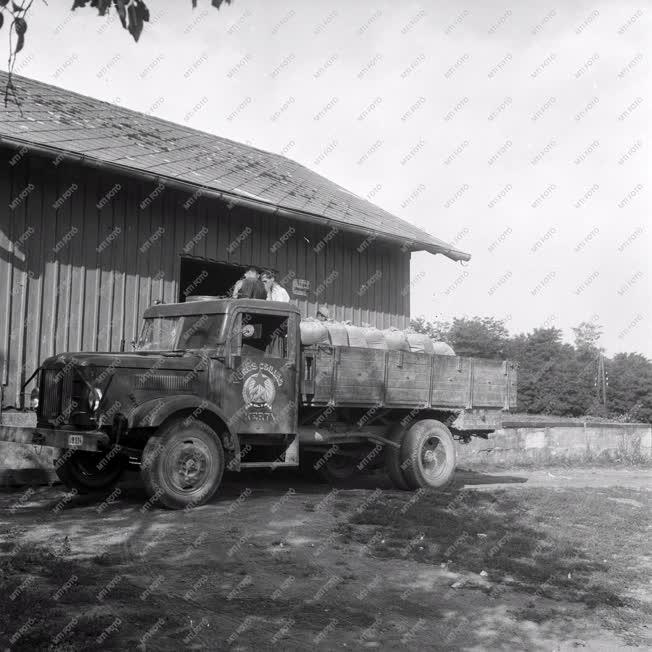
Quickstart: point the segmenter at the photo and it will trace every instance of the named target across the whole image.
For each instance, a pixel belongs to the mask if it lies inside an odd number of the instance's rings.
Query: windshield
[[[147,318],[144,322],[141,334],[136,346],[137,351],[165,351],[208,348],[214,348],[219,343],[225,314],[212,314],[210,315],[193,315]]]

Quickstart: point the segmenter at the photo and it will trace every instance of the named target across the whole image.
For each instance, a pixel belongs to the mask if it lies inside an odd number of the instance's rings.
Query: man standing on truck
[[[261,276],[262,281],[267,291],[267,300],[286,302],[290,302],[290,297],[286,290],[275,280],[275,273],[271,270],[264,270]]]
[[[244,298],[267,299],[267,289],[261,280],[257,268],[251,266],[244,272],[244,277],[236,282],[233,291],[233,298]]]

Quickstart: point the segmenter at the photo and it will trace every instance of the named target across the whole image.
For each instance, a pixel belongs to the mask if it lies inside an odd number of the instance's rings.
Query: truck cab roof
[[[242,309],[254,312],[277,312],[300,314],[298,307],[292,303],[254,299],[238,299],[228,298],[226,299],[209,299],[197,301],[191,301],[179,303],[159,304],[147,308],[144,313],[144,318],[168,317],[203,314],[227,314],[237,309]]]

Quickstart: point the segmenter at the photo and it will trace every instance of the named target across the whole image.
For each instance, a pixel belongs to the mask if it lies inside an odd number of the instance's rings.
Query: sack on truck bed
[[[310,318],[301,320],[300,324],[301,342],[302,345],[306,346],[322,344],[330,344],[329,332],[324,323],[320,321]]]
[[[432,340],[426,334],[402,331],[393,327],[383,330],[370,326],[361,327],[345,323],[331,321],[323,322],[310,317],[300,321],[301,342],[303,346],[321,345],[345,346],[386,350],[401,350],[422,353],[442,355],[455,355],[454,350],[446,343]]]
[[[456,354],[451,346],[444,342],[432,340],[433,349],[433,353],[437,355],[448,355],[455,356]]]
[[[383,331],[382,332],[386,342],[387,348],[390,350],[399,350],[410,351],[410,347],[407,340],[404,332],[398,329],[392,327]]]
[[[367,344],[363,329],[360,327],[348,324],[345,324],[345,328],[347,332],[348,338],[349,346],[354,347],[359,347],[366,348]]]
[[[328,331],[330,337],[330,341],[333,346],[349,346],[349,337],[345,325],[339,322],[328,321],[323,323]]]
[[[410,351],[422,353],[433,354],[434,352],[433,342],[427,335],[422,333],[408,332],[406,336],[409,345]]]
[[[373,327],[367,327],[363,329],[367,348],[380,349],[387,350],[387,345],[382,331],[377,328]]]

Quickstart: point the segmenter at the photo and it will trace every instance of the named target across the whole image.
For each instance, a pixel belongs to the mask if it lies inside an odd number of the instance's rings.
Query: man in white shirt
[[[288,293],[281,285],[276,282],[274,272],[270,270],[266,270],[261,274],[261,279],[267,291],[267,300],[286,302],[290,302],[290,298]]]

